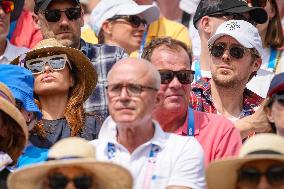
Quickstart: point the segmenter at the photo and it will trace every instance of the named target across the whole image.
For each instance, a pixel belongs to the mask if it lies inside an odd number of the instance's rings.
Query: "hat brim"
[[[233,13],[244,13],[248,12],[250,15],[251,19],[255,21],[258,24],[262,24],[266,22],[268,18],[268,16],[266,12],[263,8],[257,7],[249,7],[239,6],[241,7],[236,7],[228,9],[222,12]]]
[[[22,12],[24,5],[24,0],[14,0],[14,9],[11,14],[10,22],[12,22],[18,19]]]
[[[25,119],[24,118],[20,111],[16,108],[16,106],[6,100],[7,99],[0,98],[0,110],[1,110],[13,119],[17,123],[24,134],[25,138],[25,141],[22,142],[26,145],[28,140],[28,130]],[[13,138],[16,140],[21,140],[18,138]]]
[[[133,3],[134,4],[121,5],[119,9],[121,11],[117,12],[117,15],[136,15],[141,14],[141,17],[147,21],[147,24],[149,24],[159,19],[160,11],[158,7],[154,5],[139,5],[139,6]]]
[[[72,67],[75,67],[78,72],[78,77],[82,77],[85,81],[85,89],[83,98],[84,102],[89,97],[96,86],[98,78],[98,76],[94,67],[88,58],[80,51],[76,49],[69,47],[44,47],[46,48],[41,48],[30,51],[26,53],[26,55],[25,59],[27,60],[35,58],[39,55],[42,54],[66,54],[71,63]],[[13,64],[18,65],[19,63],[19,56],[10,63]]]
[[[104,162],[98,162],[96,159],[90,158],[85,159],[80,158],[76,159],[55,160],[29,166],[17,170],[13,173],[9,175],[7,183],[9,188],[14,189],[25,189],[27,188],[32,189],[36,189],[41,188],[42,183],[45,176],[50,170],[55,168],[62,167],[76,166],[81,167],[88,170],[93,173],[94,179],[98,184],[106,189],[115,189],[119,188],[124,189],[131,189],[133,184],[132,181],[132,177],[130,173],[124,168],[118,165],[112,163]]]
[[[259,156],[255,155],[250,155],[249,157],[245,157],[236,159],[218,160],[215,162],[209,165],[207,170],[206,171],[206,177],[207,185],[208,189],[225,189],[236,188],[237,175],[237,171],[241,168],[241,166],[248,162],[258,160],[265,160],[263,159],[274,160],[284,162],[284,156],[278,155],[263,155]],[[224,175],[226,176],[224,179]]]

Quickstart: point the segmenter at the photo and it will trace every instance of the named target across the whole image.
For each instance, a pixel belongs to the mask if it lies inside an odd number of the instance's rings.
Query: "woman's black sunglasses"
[[[60,20],[62,12],[63,13],[65,13],[66,17],[70,20],[75,20],[81,17],[81,8],[79,7],[76,7],[72,8],[68,8],[64,10],[55,9],[49,10],[48,9],[41,13],[44,14],[47,21],[50,22],[58,22]]]
[[[91,176],[87,175],[81,175],[71,179],[60,173],[53,173],[53,174],[48,176],[48,184],[50,189],[65,189],[67,185],[69,182],[73,182],[73,183],[76,188],[77,189],[88,189],[92,188],[93,184],[93,179]]]
[[[135,28],[138,28],[142,23],[145,27],[147,25],[147,21],[144,19],[143,19],[136,15],[116,15],[111,18],[107,20],[114,21],[120,19],[126,20],[128,22]]]

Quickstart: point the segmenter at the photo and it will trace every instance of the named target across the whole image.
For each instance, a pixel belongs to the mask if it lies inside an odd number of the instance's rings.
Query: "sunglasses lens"
[[[211,48],[211,55],[215,57],[221,57],[223,54],[225,50],[225,47],[222,45],[213,45]]]
[[[74,20],[78,19],[81,15],[81,9],[79,8],[68,8],[65,12],[66,15],[69,20]]]
[[[237,180],[238,185],[243,186],[256,186],[258,183],[261,175],[257,169],[253,168],[244,168],[240,170],[238,176],[238,182]]]
[[[272,167],[268,169],[267,173],[267,177],[269,181],[273,186],[282,185],[284,184],[284,166],[272,166]]]
[[[55,175],[51,175],[48,177],[49,185],[50,189],[65,189],[65,188],[68,183],[69,182],[67,177],[62,174],[53,174]]]
[[[130,22],[132,26],[138,28],[139,27],[141,23],[145,25],[146,25],[146,21],[142,19],[138,16],[134,15],[135,16],[129,16],[128,22],[129,21]]]
[[[61,13],[60,10],[46,10],[45,13],[45,17],[48,22],[57,22],[59,21],[61,17]]]
[[[3,9],[6,14],[11,13],[14,9],[14,2],[10,1],[2,1],[1,3],[0,1],[0,5],[1,5]]]
[[[159,70],[159,71],[161,78],[161,83],[164,84],[168,84],[173,80],[174,76],[173,72],[165,70]]]
[[[243,48],[239,47],[235,46],[237,47],[231,47],[230,50],[230,55],[235,58],[238,59],[242,58],[244,54],[245,53]]]
[[[34,60],[36,61],[32,61],[27,64],[28,69],[34,74],[41,73],[43,69],[44,63],[43,61],[39,60]]]
[[[76,187],[76,189],[90,189],[92,186],[93,181],[91,176],[81,175],[83,176],[79,176],[74,179],[74,183]]]
[[[60,70],[64,69],[66,61],[65,60],[63,57],[55,57],[49,60],[51,61],[49,62],[53,70]]]
[[[191,83],[193,78],[191,72],[189,70],[185,70],[183,71],[179,71],[176,75],[178,79],[181,84],[189,84]]]

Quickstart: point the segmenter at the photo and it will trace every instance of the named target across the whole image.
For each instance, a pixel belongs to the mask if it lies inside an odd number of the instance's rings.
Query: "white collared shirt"
[[[205,188],[204,169],[204,159],[203,151],[201,146],[194,137],[189,137],[179,136],[175,134],[165,133],[161,128],[157,121],[153,121],[155,128],[155,132],[153,138],[149,141],[141,145],[130,154],[127,149],[116,141],[116,137],[117,131],[115,122],[109,116],[103,124],[98,139],[90,142],[92,144],[96,147],[96,151],[97,159],[103,161],[110,161],[118,164],[128,169],[131,173],[134,179],[134,189],[142,189],[144,184],[149,158],[150,149],[153,144],[159,147],[159,151],[157,154],[156,164],[152,175],[155,179],[151,180],[150,189],[164,189],[168,186],[185,186],[194,189],[200,189]],[[114,156],[110,159],[109,157],[108,148],[109,143],[113,144],[115,148]]]
[[[0,64],[10,64],[10,62],[20,55],[25,53],[30,50],[29,49],[24,47],[18,47],[13,45],[8,41],[10,40],[5,40],[7,41],[7,45],[5,50],[4,53],[5,54],[0,55]]]

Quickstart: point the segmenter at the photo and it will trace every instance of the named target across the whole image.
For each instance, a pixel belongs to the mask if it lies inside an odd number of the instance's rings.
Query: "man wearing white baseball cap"
[[[232,20],[225,22],[218,27],[215,34],[209,39],[208,43],[211,61],[210,67],[212,75],[212,79],[204,78],[192,85],[192,107],[197,110],[209,113],[215,113],[220,114],[235,122],[239,119],[254,113],[254,108],[259,106],[263,99],[256,94],[246,88],[246,85],[251,78],[255,75],[262,62],[261,58],[262,50],[262,42],[258,32],[257,28],[248,22],[241,20]],[[239,128],[242,136],[244,139],[248,133]]]
[[[134,51],[139,49],[143,39],[143,35],[146,29],[146,25],[158,19],[160,12],[158,7],[154,5],[138,5],[135,1],[131,0],[101,0],[98,4],[93,10],[90,19],[89,24],[96,34],[99,43],[104,44],[119,46],[125,49],[129,54]]]

